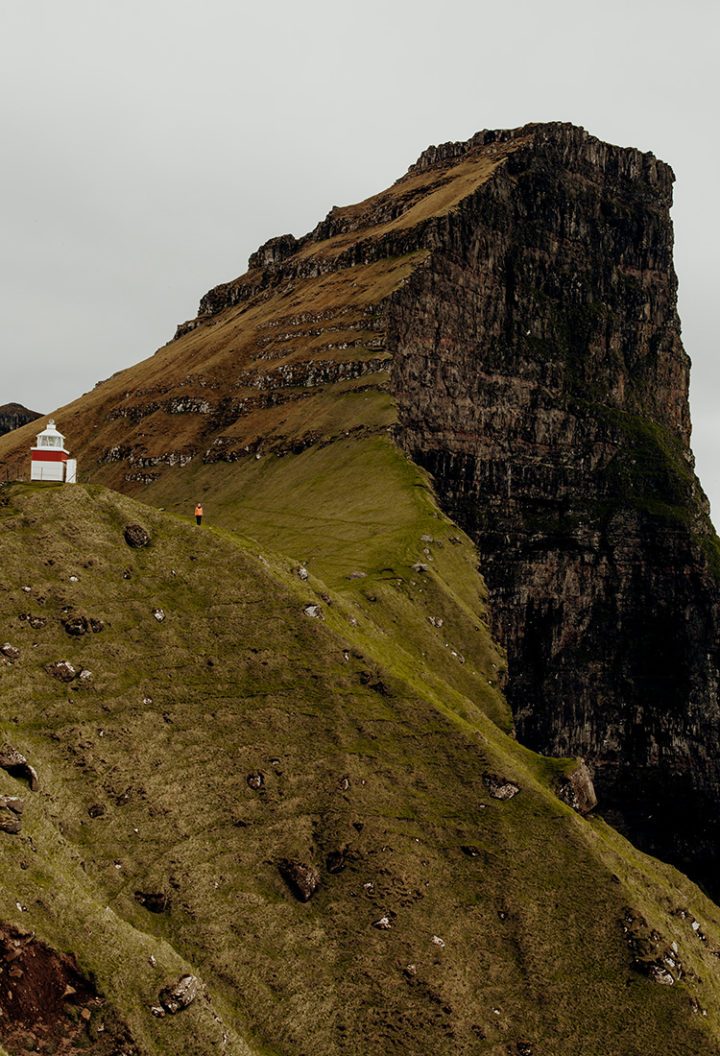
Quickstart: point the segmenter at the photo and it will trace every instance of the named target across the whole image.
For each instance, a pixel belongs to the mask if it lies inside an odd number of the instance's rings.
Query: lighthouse
[[[50,419],[44,430],[37,434],[36,443],[31,450],[31,481],[48,481],[72,483],[76,483],[76,459],[69,459],[69,453],[65,446],[65,438],[56,428],[54,420]]]

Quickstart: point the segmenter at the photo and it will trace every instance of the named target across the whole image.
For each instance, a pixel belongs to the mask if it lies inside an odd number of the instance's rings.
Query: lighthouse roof
[[[40,448],[52,448],[65,450],[64,443],[64,435],[60,433],[55,424],[54,420],[50,419],[45,428],[37,434],[35,449]]]
[[[40,436],[48,436],[64,438],[64,436],[57,430],[54,419],[50,419],[47,424],[44,430],[37,434],[39,439]]]

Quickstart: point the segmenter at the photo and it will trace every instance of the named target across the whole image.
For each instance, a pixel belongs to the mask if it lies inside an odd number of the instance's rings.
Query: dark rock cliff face
[[[387,346],[394,351],[393,386],[399,405],[398,441],[431,472],[446,510],[476,539],[492,600],[497,633],[509,652],[509,694],[521,740],[543,753],[585,756],[594,767],[601,807],[642,846],[682,865],[717,894],[720,884],[716,863],[720,842],[720,743],[717,544],[689,451],[688,360],[680,340],[670,218],[672,171],[652,156],[604,145],[575,127],[543,126],[476,193],[445,219],[442,237],[424,268],[392,299]],[[442,147],[428,163],[444,161]]]
[[[0,406],[0,436],[22,426],[39,418],[41,415],[24,407],[16,403],[10,403]]]

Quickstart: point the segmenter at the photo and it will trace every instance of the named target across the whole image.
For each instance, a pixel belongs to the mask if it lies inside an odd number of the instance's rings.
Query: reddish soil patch
[[[45,1053],[66,1056],[81,1052],[95,1056],[121,1052],[126,1056],[133,1056],[137,1051],[127,1030],[90,982],[80,971],[74,957],[57,952],[28,932],[9,924],[0,923],[0,1040],[11,1056],[23,1056],[27,1053]]]

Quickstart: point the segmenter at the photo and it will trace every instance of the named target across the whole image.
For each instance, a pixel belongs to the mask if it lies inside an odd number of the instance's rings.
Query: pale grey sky
[[[396,179],[428,144],[466,138],[481,128],[511,128],[530,121],[571,120],[602,139],[651,151],[676,170],[674,217],[684,343],[694,362],[691,396],[699,474],[720,520],[720,422],[715,414],[720,388],[714,314],[720,281],[718,254],[720,139],[717,129],[719,5],[716,0],[544,0],[362,0],[264,0],[0,0],[0,308],[3,320],[1,404],[14,399],[44,413],[91,388],[96,381],[150,354],[173,334],[176,323],[194,315],[200,296],[210,287],[244,272],[249,253],[273,234],[308,231],[333,206],[363,199]]]

